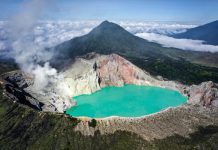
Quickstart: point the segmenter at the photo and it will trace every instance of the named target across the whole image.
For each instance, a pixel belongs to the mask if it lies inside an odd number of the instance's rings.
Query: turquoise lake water
[[[147,115],[158,112],[167,108],[171,107],[175,107],[180,105],[186,103],[187,98],[176,91],[171,90],[162,88],[149,86],[126,85],[122,87],[107,87],[89,95],[80,95],[73,98],[77,101],[77,105],[67,110],[66,113],[70,115],[75,117],[84,116],[95,118],[100,118],[113,116],[132,117],[138,117]]]

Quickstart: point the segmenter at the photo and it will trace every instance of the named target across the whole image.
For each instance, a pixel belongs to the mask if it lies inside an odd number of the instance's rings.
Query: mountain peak
[[[106,24],[104,25],[108,24],[112,23],[107,20],[104,21],[100,24]]]
[[[120,26],[119,25],[112,22],[110,22],[106,20],[104,21],[96,27],[89,33],[92,34],[104,34],[109,35],[117,33],[117,32],[120,33],[120,32],[123,33],[128,34],[126,33],[131,34],[129,33],[124,29]]]
[[[112,22],[110,22],[106,20],[104,21],[99,25],[95,28],[109,28],[116,27],[123,28],[118,25]]]

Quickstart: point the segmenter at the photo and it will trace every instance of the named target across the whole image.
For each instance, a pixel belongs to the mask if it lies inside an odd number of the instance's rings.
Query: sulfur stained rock
[[[146,73],[137,67],[132,64],[128,61],[118,55],[114,54],[113,54],[102,60],[97,63],[97,72],[101,82],[100,81],[100,85],[101,87],[112,86],[122,86],[125,84],[146,84],[146,81],[148,85],[149,84],[153,81],[154,83],[155,79],[154,78],[147,76],[146,77]]]

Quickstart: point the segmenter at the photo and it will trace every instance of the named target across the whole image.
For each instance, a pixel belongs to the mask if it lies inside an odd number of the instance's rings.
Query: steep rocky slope
[[[57,83],[55,79],[54,83],[42,91],[36,91],[33,85],[34,85],[34,81],[32,75],[23,73],[24,72],[17,70],[19,71],[13,71],[2,75],[2,79],[3,79],[6,91],[7,96],[14,101],[16,101],[29,106],[38,110],[50,111],[52,112],[56,111],[59,112],[63,112],[65,108],[66,109],[74,105],[74,103],[70,101],[71,97],[68,97],[70,96],[64,94],[60,94],[61,91],[57,91]]]

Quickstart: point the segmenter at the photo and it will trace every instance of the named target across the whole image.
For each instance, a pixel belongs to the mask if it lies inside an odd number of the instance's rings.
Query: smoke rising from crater
[[[23,71],[26,73],[33,75],[34,79],[34,86],[35,90],[41,91],[54,79],[58,76],[56,69],[50,67],[48,60],[54,55],[50,52],[45,50],[45,47],[38,45],[33,41],[35,40],[34,33],[34,28],[40,18],[45,15],[51,5],[53,1],[51,0],[32,0],[27,2],[22,5],[22,10],[17,14],[13,16],[9,22],[10,43],[12,50],[13,48],[12,54],[15,60]]]

